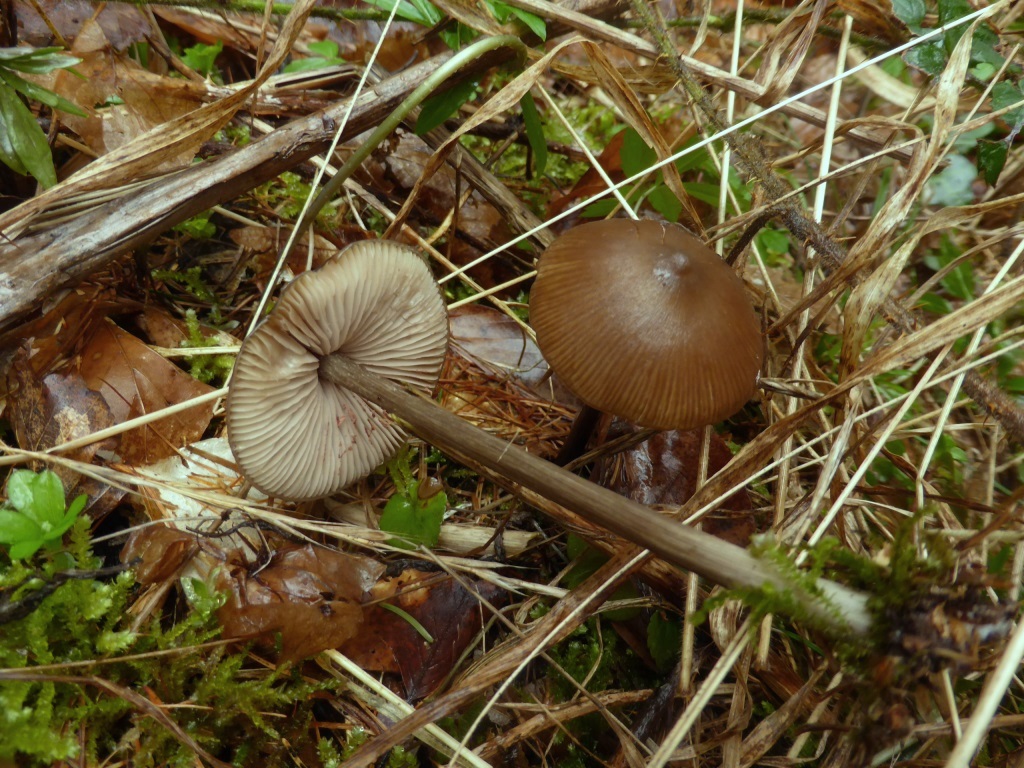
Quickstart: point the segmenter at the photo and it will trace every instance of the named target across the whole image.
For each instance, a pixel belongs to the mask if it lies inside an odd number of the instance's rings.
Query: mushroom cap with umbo
[[[319,366],[323,357],[339,352],[372,373],[430,391],[436,385],[447,347],[448,331],[446,307],[437,284],[424,261],[409,247],[383,241],[361,241],[347,247],[317,271],[301,274],[282,293],[272,314],[244,341],[235,364],[226,405],[230,445],[244,477],[259,490],[273,497],[295,500],[320,498],[340,491],[393,457],[406,438],[385,411],[322,377]]]
[[[753,395],[763,356],[763,342],[759,322],[742,281],[714,251],[678,225],[646,220],[615,219],[583,224],[563,234],[542,254],[530,299],[530,319],[540,347],[552,370],[586,404],[644,426],[662,429],[692,429],[721,421],[739,410]]]

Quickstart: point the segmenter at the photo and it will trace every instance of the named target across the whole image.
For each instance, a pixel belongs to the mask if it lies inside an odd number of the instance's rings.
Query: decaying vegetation
[[[906,0],[768,5],[516,0],[375,0],[353,8],[225,3],[83,5],[0,3],[0,348],[3,354],[5,504],[0,514],[0,764],[33,765],[727,765],[1018,765],[1023,756],[1020,681],[1024,634],[1015,624],[1024,560],[1024,284],[1022,3]],[[410,394],[362,384],[415,434],[393,460],[332,498],[298,502],[268,498],[241,476],[225,436],[224,399],[238,347],[298,275],[321,266],[348,244],[382,236],[424,253],[449,309],[451,334],[436,401],[462,421],[450,428]],[[697,431],[655,433],[605,415],[569,481],[552,464],[581,404],[548,371],[528,321],[536,257],[568,226],[608,215],[677,221],[709,241],[744,280],[764,329],[765,353],[757,395],[725,422]]]

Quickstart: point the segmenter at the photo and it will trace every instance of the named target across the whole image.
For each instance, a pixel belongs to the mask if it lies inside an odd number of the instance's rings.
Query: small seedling
[[[447,495],[442,491],[425,498],[420,495],[420,482],[412,477],[408,462],[409,456],[400,454],[388,466],[396,491],[386,505],[380,519],[380,529],[399,536],[389,541],[391,545],[410,550],[417,543],[431,548],[437,544],[444,515],[448,505]]]
[[[24,48],[2,48],[0,52],[0,161],[20,175],[33,175],[44,187],[53,186],[57,181],[50,148],[45,135],[28,106],[22,101],[22,97],[42,103],[52,108],[83,117],[87,114],[73,103],[23,77],[19,73],[34,75],[44,74],[57,69],[68,69],[82,60],[61,52],[59,48],[28,49]]]
[[[15,470],[10,476],[7,486],[8,501],[0,511],[0,542],[9,546],[11,560],[28,559],[44,546],[52,552],[59,548],[63,535],[73,524],[86,505],[87,496],[83,494],[74,499],[70,507],[66,508],[64,491],[61,481],[55,473],[46,469],[38,474],[27,470]]]

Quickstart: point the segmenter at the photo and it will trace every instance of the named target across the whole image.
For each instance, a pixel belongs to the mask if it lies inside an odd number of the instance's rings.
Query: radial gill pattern
[[[302,274],[283,293],[272,315],[243,343],[232,378],[227,403],[229,440],[243,475],[258,489],[274,497],[297,500],[322,497],[339,491],[391,458],[405,439],[403,433],[382,410],[320,376],[320,360],[334,352],[351,358],[373,373],[428,390],[436,385],[447,346],[447,313],[439,289],[424,261],[411,248],[380,241],[365,241],[350,246],[316,272]]]

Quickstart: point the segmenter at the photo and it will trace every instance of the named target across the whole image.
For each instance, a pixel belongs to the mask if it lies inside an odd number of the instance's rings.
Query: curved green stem
[[[152,5],[159,5],[175,7],[193,7],[220,12],[232,11],[262,15],[266,9],[265,0],[113,0],[114,2],[141,7]],[[367,20],[385,21],[389,15],[386,11],[374,9],[344,9],[318,6],[310,11],[310,16],[340,21]],[[278,2],[272,4],[270,12],[275,15],[285,17],[292,10],[292,4]]]
[[[333,177],[327,182],[296,226],[300,233],[310,226],[319,212],[340,190],[344,183],[373,151],[395,130],[404,118],[447,80],[467,64],[494,50],[504,47],[511,49],[520,61],[525,59],[527,47],[519,38],[509,35],[503,35],[486,38],[476,41],[452,57],[428,77],[375,129],[367,140],[354,152]]]

